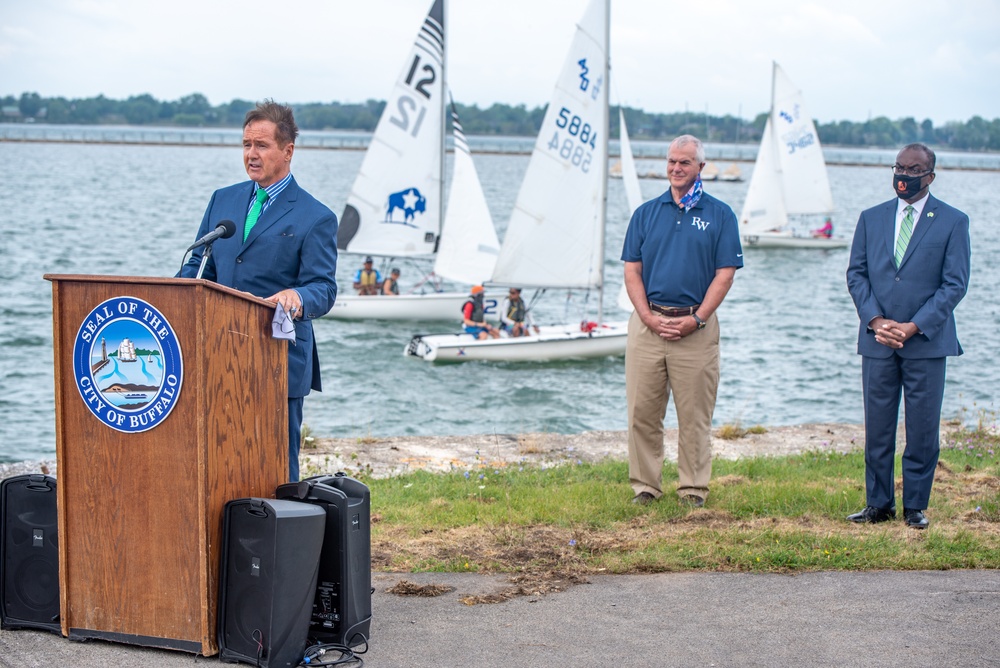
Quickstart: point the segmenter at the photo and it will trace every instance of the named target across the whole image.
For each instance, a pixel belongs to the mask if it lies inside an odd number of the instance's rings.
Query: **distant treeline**
[[[116,101],[102,96],[84,99],[48,98],[26,92],[18,98],[12,95],[0,98],[3,120],[7,122],[42,122],[54,124],[115,124],[200,127],[240,127],[245,114],[255,102],[238,99],[213,107],[202,94],[195,93],[173,101],[160,101],[147,94]],[[946,149],[980,151],[1000,151],[1000,118],[988,120],[975,116],[964,122],[955,121],[936,128],[931,120],[874,118],[864,122],[842,121],[817,125],[821,142],[828,145],[892,148],[915,140]],[[726,143],[759,143],[767,115],[765,111],[749,121],[729,115],[711,116],[705,113],[684,112],[657,114],[626,107],[625,116],[632,139],[666,140],[687,132],[709,142]],[[538,133],[546,108],[495,104],[485,109],[455,104],[467,134],[481,135],[532,136]],[[378,99],[355,104],[329,103],[292,104],[300,130],[347,130],[370,131],[374,129],[386,103]],[[618,114],[612,113],[612,135],[618,137]]]

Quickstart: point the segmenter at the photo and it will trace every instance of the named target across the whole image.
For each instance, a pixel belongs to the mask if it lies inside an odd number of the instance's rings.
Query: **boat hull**
[[[851,241],[845,238],[799,237],[786,234],[762,233],[758,234],[742,234],[742,243],[743,247],[770,248],[801,248],[824,249],[834,249],[847,247]]]
[[[582,331],[579,325],[540,326],[539,333],[524,337],[479,340],[468,334],[415,335],[404,349],[404,356],[419,358],[429,362],[510,361],[551,361],[569,359],[597,358],[624,355],[627,337],[627,321],[606,323],[588,332]]]
[[[347,320],[435,321],[449,321],[462,322],[462,305],[470,298],[467,292],[436,292],[424,294],[407,294],[395,296],[384,296],[338,295],[333,308],[323,317],[332,319]],[[483,301],[486,315],[495,316],[502,296],[487,294]]]

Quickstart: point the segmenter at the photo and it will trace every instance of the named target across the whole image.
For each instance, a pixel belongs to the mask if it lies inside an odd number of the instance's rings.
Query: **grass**
[[[741,571],[787,573],[821,570],[1000,568],[1000,436],[995,425],[980,423],[975,429],[957,431],[943,445],[929,509],[930,528],[922,532],[907,528],[901,520],[877,525],[852,525],[844,517],[864,506],[864,458],[861,452],[842,454],[814,452],[796,456],[714,461],[710,498],[702,510],[679,505],[670,492],[645,508],[632,504],[626,462],[581,464],[544,468],[513,465],[444,474],[420,472],[393,478],[365,479],[372,492],[372,557],[375,570],[402,572],[470,572],[511,574],[518,582],[508,594],[559,589],[590,574],[689,571]],[[669,491],[678,477],[675,465],[664,467],[664,488]]]
[[[767,433],[767,429],[760,425],[755,425],[744,429],[737,420],[737,422],[724,424],[715,432],[715,437],[725,440],[736,440],[744,437],[749,434],[762,434]]]

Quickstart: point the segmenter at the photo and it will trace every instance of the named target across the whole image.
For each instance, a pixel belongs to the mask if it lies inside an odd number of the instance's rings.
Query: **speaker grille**
[[[297,502],[260,499],[243,499],[229,502],[225,508],[222,565],[220,580],[219,640],[221,660],[250,662],[265,667],[296,667],[303,657],[308,629],[309,602],[315,589],[326,515],[320,508]]]
[[[62,633],[58,621],[60,613],[56,482],[55,478],[38,474],[30,474],[6,479],[0,486],[0,500],[3,538],[0,550],[0,566],[2,570],[0,598],[0,615],[2,628],[34,628]]]

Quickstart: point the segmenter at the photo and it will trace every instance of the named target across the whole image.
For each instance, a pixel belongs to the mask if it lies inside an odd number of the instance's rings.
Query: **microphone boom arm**
[[[200,264],[199,269],[196,276],[197,279],[201,279],[208,259],[211,255],[212,251],[212,243],[210,242],[204,245],[204,247]]]

